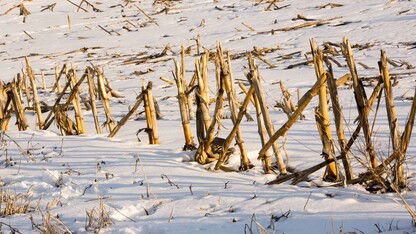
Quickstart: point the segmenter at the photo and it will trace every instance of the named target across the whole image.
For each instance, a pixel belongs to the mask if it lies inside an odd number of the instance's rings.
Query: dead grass
[[[30,201],[31,196],[28,192],[24,193],[17,193],[16,191],[12,192],[9,191],[4,189],[1,189],[0,194],[0,217],[9,216],[17,214],[25,214],[30,212],[36,210],[39,204],[40,200],[40,199],[34,207],[31,206],[31,199]]]
[[[60,220],[58,215],[52,215],[48,210],[45,214],[40,211],[42,218],[42,223],[40,224],[36,224],[31,214],[29,218],[32,224],[32,228],[34,229],[35,228],[41,232],[39,233],[46,234],[72,234],[73,232],[69,230],[69,228]]]
[[[94,208],[90,210],[91,211],[86,210],[86,219],[85,230],[87,231],[91,231],[94,233],[100,233],[101,229],[110,226],[114,223],[113,222],[110,217],[108,211],[105,207],[103,200],[101,198],[100,202],[99,207]]]

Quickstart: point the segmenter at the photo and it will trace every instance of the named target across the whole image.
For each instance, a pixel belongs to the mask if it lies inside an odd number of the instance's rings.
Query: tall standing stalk
[[[94,76],[93,72],[91,68],[87,68],[87,75],[89,90],[90,101],[92,114],[93,115],[96,132],[97,134],[101,134],[101,127],[98,118],[98,114],[96,104],[96,87],[94,81]]]
[[[359,80],[351,48],[350,43],[345,37],[341,45],[342,51],[346,59],[351,75],[353,82],[354,93],[357,104],[357,108],[359,113],[360,121],[363,130],[366,146],[366,150],[370,158],[370,163],[373,169],[377,167],[377,161],[375,152],[372,141],[370,128],[368,120],[368,116],[369,112],[367,112],[367,102],[368,102],[362,82]]]
[[[113,130],[115,126],[115,122],[111,115],[110,102],[105,86],[104,79],[102,72],[97,69],[95,69],[95,71],[97,75],[97,80],[98,88],[103,105],[106,116],[106,124],[108,127],[108,131],[111,133]]]
[[[159,144],[159,141],[157,123],[156,114],[152,91],[152,83],[150,80],[144,92],[143,93],[146,116],[148,127],[149,141],[150,144]]]
[[[35,83],[35,79],[33,71],[31,67],[30,62],[26,56],[25,58],[27,71],[28,77],[29,77],[33,93],[33,96],[35,108],[37,116],[39,129],[43,129],[44,123],[39,101],[38,96],[37,87]]]
[[[68,77],[71,81],[71,88],[74,89],[74,97],[72,101],[72,103],[74,107],[75,118],[77,127],[77,134],[83,134],[86,132],[85,127],[83,115],[81,107],[79,94],[80,92],[79,86],[76,86],[77,82],[78,84],[78,79],[76,75],[75,70],[76,69],[72,68],[68,71]],[[84,76],[87,76],[87,70],[85,74],[84,72]]]
[[[17,122],[18,127],[19,131],[24,131],[29,129],[29,124],[28,126],[27,119],[25,114],[25,110],[23,104],[22,104],[18,93],[17,86],[15,81],[14,80],[11,84],[11,92],[9,92],[9,98],[11,99],[16,116]]]
[[[330,160],[335,158],[335,154],[333,145],[332,140],[332,136],[330,126],[328,109],[327,86],[324,82],[319,91],[319,111],[316,113],[319,115],[319,119],[318,123],[321,122],[321,127],[318,127],[318,130],[321,130],[321,138],[323,146],[322,154],[326,160]],[[317,49],[313,38],[310,42],[316,76],[318,80],[322,78],[322,74],[325,73],[323,65],[323,55],[322,51]],[[338,169],[336,161],[329,163],[324,176],[325,180],[334,181],[340,180],[339,179]]]
[[[249,79],[252,83],[255,89],[256,98],[260,106],[262,114],[264,124],[269,137],[271,137],[275,131],[267,106],[264,93],[260,84],[258,73],[258,69],[254,62],[254,61],[251,55],[249,55],[249,69],[250,67]],[[281,155],[279,146],[277,140],[272,145],[277,164],[279,168],[281,174],[287,174],[286,166]]]
[[[327,74],[323,73],[321,78],[316,82],[312,88],[305,93],[299,101],[298,106],[298,107],[291,117],[292,118],[288,119],[286,123],[273,134],[268,141],[267,141],[259,152],[259,158],[262,158],[274,143],[275,141],[281,137],[286,134],[291,127],[296,121],[302,113],[312,99],[313,97],[317,95],[319,91],[321,86],[325,83],[327,78]]]
[[[339,102],[338,92],[336,83],[336,79],[334,79],[331,64],[328,64],[329,68],[329,73],[330,77],[327,80],[330,92],[331,101],[332,103],[336,129],[342,160],[347,181],[353,179],[353,172],[348,154],[348,150],[346,149],[347,143],[344,132],[344,128],[342,120],[343,116],[342,110],[341,106]]]
[[[226,91],[231,113],[231,120],[235,126],[237,122],[238,110],[236,98],[235,89],[233,83],[233,77],[232,72],[231,61],[228,53],[227,58],[228,65],[225,61],[224,54],[220,43],[217,48],[217,55],[219,64],[219,73],[220,79],[224,86],[225,91]],[[244,141],[241,130],[239,126],[236,126],[236,132],[235,139],[238,146],[240,150],[240,155],[241,159],[240,164],[240,170],[246,170],[251,169],[252,165],[249,159],[248,159],[246,147]]]
[[[189,119],[189,114],[188,110],[186,106],[186,98],[185,90],[183,86],[181,69],[179,63],[175,61],[175,71],[173,74],[174,78],[176,82],[178,93],[178,97],[177,95],[178,100],[183,129],[185,140],[185,144],[183,148],[183,150],[192,150],[196,149],[192,134],[192,132]]]
[[[394,99],[390,76],[387,65],[387,58],[385,53],[382,49],[381,54],[381,59],[379,65],[381,76],[383,80],[386,105],[387,115],[389,123],[390,134],[392,142],[393,150],[397,155],[397,160],[396,158],[394,169],[395,183],[399,188],[403,188],[406,184],[406,180],[404,176],[404,171],[403,164],[405,159],[405,155],[402,151],[401,144],[400,134],[398,126],[398,120],[396,114],[394,103]]]

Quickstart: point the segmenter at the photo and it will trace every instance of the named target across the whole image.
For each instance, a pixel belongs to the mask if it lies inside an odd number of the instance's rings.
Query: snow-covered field
[[[199,33],[203,48],[213,50],[218,42],[233,55],[259,48],[280,48],[263,56],[276,67],[272,67],[256,59],[262,78],[271,116],[277,130],[287,119],[286,115],[274,105],[282,96],[278,82],[280,79],[295,97],[298,87],[303,95],[316,81],[314,67],[306,65],[288,69],[288,66],[305,62],[305,54],[310,51],[309,38],[315,38],[319,46],[326,42],[340,43],[344,36],[362,47],[353,49],[358,67],[359,76],[366,77],[379,75],[378,62],[382,48],[390,59],[404,66],[389,67],[391,73],[410,73],[398,76],[394,92],[400,131],[404,129],[415,90],[416,42],[416,1],[364,0],[338,1],[339,7],[331,7],[326,0],[291,0],[277,1],[266,11],[271,1],[226,0],[140,1],[90,1],[94,8],[85,2],[80,9],[71,3],[79,4],[81,0],[61,1],[39,0],[22,2],[31,15],[19,16],[19,8],[8,10],[21,2],[9,0],[0,0],[0,79],[7,82],[13,79],[24,67],[24,57],[28,56],[40,84],[41,71],[45,74],[48,91],[40,90],[39,98],[52,106],[57,94],[49,92],[54,82],[56,65],[72,64],[81,74],[86,67],[92,64],[103,69],[113,88],[124,97],[111,99],[111,110],[116,121],[120,120],[134,103],[141,90],[141,80],[153,82],[153,90],[164,118],[158,121],[160,145],[148,145],[145,133],[135,134],[138,130],[147,127],[143,114],[138,114],[128,121],[115,138],[107,138],[108,132],[96,136],[91,111],[84,111],[87,135],[62,137],[55,125],[46,131],[37,130],[35,112],[27,112],[31,130],[19,132],[12,118],[9,131],[2,135],[0,159],[0,185],[2,190],[10,194],[29,193],[33,211],[26,214],[0,217],[0,232],[9,233],[12,227],[19,233],[35,233],[42,229],[42,215],[46,217],[48,212],[66,225],[72,233],[86,233],[94,231],[86,228],[87,212],[100,207],[100,202],[108,212],[112,225],[101,230],[102,233],[265,233],[380,233],[410,233],[415,231],[410,217],[396,193],[372,194],[359,185],[334,187],[322,182],[323,169],[310,176],[310,181],[298,184],[264,185],[278,176],[264,174],[261,163],[257,158],[261,145],[256,122],[242,122],[242,130],[249,156],[255,167],[246,172],[226,172],[209,170],[214,164],[200,165],[194,161],[194,152],[182,152],[184,141],[175,85],[170,86],[158,78],[163,77],[173,80],[174,60],[180,60],[180,46],[191,47],[191,53],[186,58],[188,80],[193,75],[196,55],[196,39]],[[304,112],[307,120],[299,121],[288,132],[286,144],[290,166],[301,170],[322,162],[322,147],[313,114],[318,102],[316,97]],[[389,131],[383,98],[375,125],[375,150],[380,159],[390,156]],[[406,173],[410,177],[408,187],[402,194],[411,207],[415,209],[416,169],[416,142],[414,133],[407,154]],[[339,90],[344,114],[347,138],[355,128],[356,106],[352,89],[343,87]],[[247,57],[232,60],[234,79],[246,82]],[[297,18],[298,14],[310,19],[329,20],[318,26],[286,31],[280,29],[309,22]],[[229,119],[224,119],[220,137],[226,137],[233,126]],[[166,55],[140,62],[140,58],[161,53],[167,45],[170,49]],[[228,167],[238,168],[240,162],[238,153],[231,156]],[[348,67],[333,66],[337,78],[349,72]],[[215,72],[211,63],[210,73],[212,77],[211,96],[215,95]],[[363,142],[360,138],[352,151],[359,157]],[[365,170],[357,161],[353,159],[355,175]],[[99,108],[100,123],[105,121],[104,108]],[[81,93],[87,95],[89,89],[87,85],[81,87]],[[143,14],[138,7],[148,14],[158,25]],[[335,58],[344,65],[344,60],[341,55]],[[45,8],[56,2],[53,11]],[[249,106],[250,114],[255,115],[255,108]],[[372,87],[367,86],[367,95],[371,95]],[[238,96],[240,102],[244,97],[241,91]],[[370,113],[371,124],[374,113]]]

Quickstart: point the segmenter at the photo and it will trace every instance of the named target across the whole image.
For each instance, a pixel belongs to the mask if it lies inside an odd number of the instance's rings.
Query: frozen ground
[[[256,156],[261,147],[256,122],[243,122],[243,134],[251,160],[256,166],[247,172],[226,172],[206,170],[213,165],[198,165],[193,158],[194,152],[181,152],[184,142],[175,87],[166,85],[159,77],[172,79],[173,61],[167,58],[179,60],[180,45],[192,48],[191,54],[187,58],[187,78],[193,75],[196,49],[195,39],[199,33],[205,49],[214,49],[217,42],[221,42],[224,49],[236,54],[257,48],[278,46],[282,48],[264,56],[275,68],[257,60],[274,125],[278,128],[286,121],[287,116],[273,105],[282,97],[277,81],[282,80],[291,93],[306,92],[316,80],[312,66],[303,66],[287,69],[291,65],[306,61],[304,56],[309,50],[309,39],[314,37],[320,46],[325,42],[339,43],[344,35],[354,44],[369,45],[353,51],[357,61],[367,65],[368,69],[358,66],[359,76],[377,76],[380,49],[384,49],[390,59],[416,65],[416,1],[361,0],[339,1],[343,6],[320,8],[330,2],[324,0],[308,1],[280,0],[267,12],[268,2],[228,0],[204,1],[133,1],[90,1],[101,13],[84,3],[79,11],[68,1],[57,1],[53,11],[42,9],[55,2],[50,0],[24,1],[24,6],[32,13],[25,18],[19,15],[19,8],[6,12],[18,2],[9,0],[0,0],[0,80],[9,81],[23,68],[24,56],[28,56],[39,80],[41,72],[45,73],[48,88],[53,85],[55,65],[72,64],[79,69],[79,75],[91,63],[102,68],[111,84],[124,98],[112,98],[111,108],[116,121],[126,114],[141,89],[141,79],[154,82],[154,91],[164,117],[159,123],[160,145],[147,145],[147,137],[143,132],[136,138],[136,131],[147,126],[142,115],[130,120],[113,139],[107,138],[108,132],[96,136],[92,116],[88,110],[84,112],[87,134],[80,136],[61,137],[55,126],[46,131],[36,130],[34,113],[27,113],[31,130],[19,133],[12,119],[10,129],[3,137],[0,159],[0,183],[3,190],[12,193],[29,193],[33,208],[40,198],[39,209],[28,214],[0,217],[1,231],[8,234],[10,225],[22,233],[38,232],[29,219],[32,215],[35,224],[42,224],[41,215],[48,211],[64,223],[72,232],[85,233],[86,211],[99,207],[101,199],[114,224],[102,230],[102,233],[245,233],[261,233],[260,226],[270,233],[409,233],[414,232],[410,217],[396,194],[371,194],[359,185],[336,188],[322,182],[323,170],[313,173],[311,181],[292,186],[287,184],[268,186],[266,182],[274,179],[277,175],[265,175]],[[286,144],[290,165],[298,169],[304,169],[321,162],[321,145],[312,110],[318,105],[315,98],[305,111],[306,120],[297,122],[289,131]],[[394,90],[397,112],[402,132],[411,104],[405,97],[413,97],[415,86],[415,74],[399,76],[398,83]],[[381,158],[389,156],[389,134],[383,100],[375,126],[377,155]],[[353,121],[357,116],[352,89],[342,88],[340,92],[348,136],[355,127]],[[292,20],[299,13],[307,18],[323,20],[339,17],[319,26],[286,31],[280,29],[301,24],[306,21]],[[411,178],[415,173],[416,140],[412,137],[410,144],[406,169]],[[235,79],[244,81],[247,62],[246,58],[232,60]],[[168,44],[171,48],[167,55],[138,64],[129,62],[133,59],[162,52]],[[414,209],[416,181],[410,178],[409,189],[403,192],[404,197]],[[391,73],[415,72],[414,68],[389,66]],[[44,90],[39,98],[51,104],[56,95]],[[220,136],[226,137],[231,128],[231,121],[225,120]],[[338,78],[348,72],[348,67],[335,67],[335,74]],[[228,167],[239,167],[239,154],[231,157]],[[135,3],[157,21],[159,27],[136,8]],[[363,169],[357,161],[352,160],[357,175]],[[105,120],[103,109],[99,108],[100,122]],[[300,52],[290,58],[282,55]],[[353,151],[359,156],[359,143]],[[212,97],[216,91],[212,78]],[[15,166],[6,166],[11,158]],[[338,55],[337,60],[344,64],[342,57]],[[153,69],[144,75],[136,74]],[[274,33],[260,33],[275,29]],[[86,85],[81,92],[87,93]]]

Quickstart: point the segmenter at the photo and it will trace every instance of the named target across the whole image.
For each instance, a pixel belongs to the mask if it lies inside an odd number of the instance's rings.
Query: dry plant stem
[[[209,55],[209,51],[206,51],[201,57],[201,77],[204,85],[203,88],[202,92],[204,100],[207,103],[209,103],[210,98],[209,97],[209,86],[208,69]]]
[[[148,15],[145,11],[141,9],[138,5],[134,4],[135,7],[141,12],[152,22],[158,26],[159,26],[159,25],[156,20]]]
[[[19,131],[24,131],[29,129],[29,125],[28,125],[25,113],[23,104],[21,103],[20,99],[16,85],[16,83],[14,80],[11,84],[11,92],[9,92],[9,98],[11,99],[13,106],[13,108],[15,111],[17,122],[18,127]]]
[[[202,54],[200,52],[201,45],[200,40],[200,34],[198,34],[197,37],[196,41],[197,43],[197,55],[198,55]]]
[[[218,55],[216,55],[214,59],[215,69],[216,88],[216,90],[219,90],[220,88],[221,83],[222,85],[220,78],[221,80],[221,70],[220,59]]]
[[[317,171],[326,166],[330,163],[336,160],[340,160],[342,156],[338,156],[334,159],[331,159],[327,161],[324,161],[316,165],[306,169],[302,171],[291,174],[280,176],[276,179],[267,183],[268,185],[277,184],[283,183],[289,180],[294,179],[291,183],[291,185],[295,185],[301,181],[309,175]]]
[[[298,104],[298,107],[289,120],[279,129],[274,133],[259,152],[259,156],[257,157],[261,158],[265,155],[267,151],[273,144],[276,140],[287,133],[287,132],[290,128],[296,121],[312,99],[312,98],[318,94],[320,88],[326,81],[327,77],[326,73],[324,73],[321,78],[317,81],[311,89],[306,92],[300,100]]]
[[[215,56],[215,66],[216,82],[217,94],[221,88],[224,93],[224,84],[225,82],[221,80],[221,66],[219,56]],[[223,119],[225,111],[224,110],[224,106],[221,106],[221,109],[218,110],[219,114],[219,116],[218,114],[219,119]],[[217,134],[219,134],[222,125],[220,120],[218,125],[217,132],[218,130]]]
[[[263,119],[266,130],[269,137],[271,137],[275,131],[273,123],[272,123],[270,115],[268,111],[264,93],[260,85],[260,82],[257,73],[257,69],[254,64],[254,62],[249,56],[250,66],[250,74],[251,82],[252,82],[255,89],[256,97],[261,109]],[[285,164],[282,157],[279,146],[277,141],[275,141],[272,145],[277,164],[278,164],[279,168],[281,174],[285,174],[287,173]],[[254,70],[251,69],[256,69]]]
[[[223,83],[224,87],[226,91],[231,113],[231,120],[235,126],[237,122],[238,111],[236,97],[235,88],[233,84],[234,82],[232,71],[231,61],[229,53],[227,53],[227,58],[228,66],[226,63],[224,58],[224,54],[220,43],[217,48],[217,55],[219,58],[220,68],[221,66],[220,73],[220,78]],[[241,129],[237,126],[235,138],[237,144],[240,150],[241,163],[240,168],[242,170],[247,170],[252,167],[251,163],[248,157],[246,148],[242,134]]]
[[[87,75],[89,90],[90,100],[92,115],[93,115],[96,132],[97,134],[101,134],[101,127],[98,118],[98,114],[96,104],[96,88],[94,80],[94,74],[92,70],[87,68]]]
[[[344,84],[351,79],[351,74],[347,73],[349,74],[347,74],[336,80],[336,86],[338,87]]]
[[[354,93],[360,118],[360,123],[362,126],[365,140],[366,144],[366,150],[370,157],[371,165],[373,168],[377,168],[377,163],[376,156],[372,142],[370,128],[368,120],[368,113],[366,110],[367,104],[367,100],[366,96],[365,91],[361,82],[358,78],[358,76],[353,56],[352,54],[350,42],[344,37],[342,45],[342,50],[347,61],[349,67],[353,82]]]
[[[391,186],[396,193],[402,201],[405,208],[408,212],[411,217],[412,217],[412,222],[414,227],[416,224],[416,214],[413,210],[413,209],[403,197],[400,192],[399,190],[400,189],[395,186],[397,185],[392,184]]]
[[[215,126],[219,120],[220,118],[220,110],[222,109],[223,103],[223,97],[224,91],[221,87],[218,91],[218,92],[214,114],[214,117],[211,122],[210,126],[207,131],[207,135],[204,141],[201,142],[200,146],[199,146],[195,156],[197,162],[201,164],[205,164],[213,161],[212,159],[208,159],[208,157],[212,156],[213,153],[211,149],[211,145],[214,139],[214,132]]]
[[[416,114],[416,89],[413,101],[408,120],[405,126],[405,130],[401,136],[401,140],[402,146],[401,144],[402,152],[400,153],[406,154],[407,148],[410,141],[412,131]],[[371,171],[363,174],[358,178],[348,182],[349,184],[359,183],[366,180],[366,179],[370,179],[376,174],[381,174],[392,161],[397,159],[398,155],[398,152],[393,152],[393,154],[391,155],[378,166],[378,167]],[[374,96],[378,96],[376,95],[371,95]],[[379,83],[380,85],[381,87],[381,83]],[[379,88],[378,91],[380,90]]]
[[[250,30],[254,32],[256,32],[256,30],[254,28],[247,24],[243,22],[242,21],[242,25],[243,25]]]
[[[202,116],[205,129],[206,132],[208,130],[211,121],[209,113],[209,105],[208,107],[209,102],[208,89],[207,68],[207,59],[205,55],[205,54],[201,56],[201,62],[198,61],[200,60],[196,60],[196,72],[198,84],[198,89],[196,89],[197,100],[199,97],[200,103],[200,107],[202,112]]]
[[[329,138],[325,131],[325,128],[324,119],[318,109],[317,107],[315,110],[315,118],[318,130],[322,143],[328,149],[324,149],[322,154],[326,161],[328,161],[334,157],[330,158],[324,153],[327,152],[334,152],[334,147],[331,140]],[[329,181],[337,181],[341,179],[336,177],[336,175],[329,176],[328,170],[330,170],[330,169],[329,165],[332,163],[336,163],[336,160],[333,160],[328,166],[326,169],[325,173],[324,180]],[[338,164],[335,164],[336,168],[337,175],[339,176],[338,171]]]
[[[70,34],[72,32],[72,28],[70,15],[67,15],[68,27]]]
[[[190,120],[193,120],[195,116],[193,109],[193,102],[191,96],[189,92],[190,88],[191,87],[186,84],[186,72],[185,53],[184,48],[185,47],[181,46],[181,67],[182,83],[182,87],[183,87],[186,94],[186,106],[188,111],[188,115]]]
[[[182,73],[178,62],[175,61],[175,73],[173,73],[174,78],[176,82],[178,91],[178,97],[177,95],[178,100],[181,117],[183,130],[185,139],[185,144],[183,148],[185,150],[194,150],[196,147],[193,139],[192,132],[189,119],[189,114],[188,110],[186,106],[186,99],[187,99],[183,85],[182,78]]]
[[[108,131],[111,133],[113,131],[115,123],[114,124],[114,120],[112,117],[110,106],[110,102],[106,90],[105,86],[104,79],[102,72],[97,69],[95,69],[95,71],[97,75],[97,79],[98,89],[101,99],[104,109],[106,117],[106,124],[108,127]]]
[[[152,128],[150,133],[152,136],[152,143],[150,144],[159,144],[159,140],[157,122],[156,113],[153,95],[152,88],[152,83],[153,82],[149,81],[146,89],[145,98],[149,107],[150,116],[152,124]]]
[[[76,130],[76,134],[81,134],[85,133],[85,130],[83,117],[79,99],[79,88],[82,83],[88,75],[88,67],[79,81],[78,80],[75,73],[74,69],[72,69],[67,73],[68,75],[67,80],[68,78],[68,83],[71,88],[71,91],[68,97],[64,106],[57,108],[59,109],[54,109],[55,113],[55,118],[58,113],[58,112],[65,111],[67,110],[71,102],[73,104],[74,108],[77,129]],[[65,117],[66,118],[68,122],[67,126],[72,126],[71,122],[69,118]],[[61,126],[62,129],[65,126]],[[56,122],[59,124],[59,121]]]
[[[348,154],[346,147],[347,143],[345,137],[344,128],[342,120],[343,116],[342,109],[341,105],[339,103],[339,99],[338,92],[336,84],[336,79],[333,78],[332,72],[332,68],[333,67],[329,66],[330,77],[327,80],[330,92],[330,94],[333,110],[336,129],[342,160],[347,181],[353,179],[353,172]]]
[[[81,107],[79,93],[79,86],[75,87],[78,81],[74,68],[73,68],[69,71],[68,75],[68,79],[71,79],[71,85],[73,90],[74,88],[74,97],[72,101],[72,103],[74,107],[74,111],[77,128],[77,133],[80,134],[84,134],[85,132],[84,120]],[[84,74],[85,77],[87,73],[87,70]]]
[[[63,70],[62,68],[61,72],[58,72],[59,69],[58,66],[55,66],[55,81],[56,79],[54,86],[52,88],[52,92],[54,92],[56,88],[57,90],[57,92],[59,93],[63,92],[62,91],[60,83],[60,74],[62,74]]]
[[[28,86],[27,83],[25,85],[26,80],[23,80],[27,78],[25,77],[22,78],[21,72],[17,74],[16,84],[19,94],[20,99],[23,100],[23,91],[27,88],[24,86]],[[25,74],[24,69],[22,67],[22,74],[26,75]],[[30,98],[26,101],[31,102]],[[10,90],[10,87],[7,89]],[[30,95],[30,90],[29,93]]]
[[[169,84],[169,85],[173,85],[176,83],[164,77],[160,77],[159,79]]]
[[[379,165],[374,169],[368,172],[361,174],[361,176],[360,177],[347,182],[348,184],[352,184],[359,183],[366,180],[370,179],[374,177],[374,175],[378,175],[384,172],[384,171],[390,163],[397,159],[398,155],[398,152],[393,152],[392,154]],[[401,137],[402,147],[402,153],[405,154],[407,150],[408,144],[409,144],[416,114],[416,91],[415,89],[415,94],[412,105],[411,110],[408,121],[406,124],[405,130]]]
[[[242,130],[238,130],[236,137],[236,140],[240,149],[241,161],[241,169],[245,169],[246,168],[248,169],[253,167],[253,166],[248,157],[246,148],[245,147],[242,135],[242,133],[238,133]],[[227,52],[228,71],[229,77],[229,82],[231,89],[233,100],[234,103],[237,104],[236,89],[234,83],[233,69],[232,68],[230,52],[228,50]],[[246,116],[247,121],[253,120],[247,110],[244,112],[245,118]],[[234,109],[235,116],[238,116],[237,110],[237,106],[235,106]],[[250,98],[250,101],[254,99]]]
[[[267,134],[264,123],[264,120],[263,120],[261,108],[256,95],[253,95],[255,108],[256,108],[256,113],[258,128],[258,132],[260,136],[261,140],[262,147],[263,147],[267,140],[268,135]],[[270,160],[271,155],[269,151],[268,150],[262,159],[263,163],[263,167],[266,174],[270,174],[273,172],[270,168],[271,163]]]
[[[307,22],[297,25],[293,26],[274,29],[266,31],[258,32],[258,34],[267,34],[272,33],[272,34],[277,31],[290,31],[300,29],[302,28],[316,26],[324,24],[334,20],[342,18],[343,17],[335,17],[330,19],[311,21]]]
[[[301,97],[300,88],[298,88],[297,91],[297,102],[299,103]],[[305,118],[305,117],[301,112],[299,119],[300,120],[304,120]]]
[[[212,118],[212,120],[209,129],[208,127],[207,135],[204,146],[204,150],[208,153],[211,144],[213,140],[215,135],[214,132],[215,126],[220,118],[220,111],[223,105],[223,97],[224,91],[221,87],[218,91],[218,95],[216,100],[216,104],[214,114],[214,118]]]
[[[412,132],[414,126],[414,122],[416,113],[416,90],[415,88],[415,93],[414,95],[412,104],[410,112],[407,123],[406,124],[405,129],[402,135],[401,139],[401,143],[402,153],[405,154],[406,154],[407,149],[410,142],[410,140]]]
[[[56,82],[53,87],[52,90],[52,92],[54,92],[56,88],[59,94],[60,92],[61,94],[62,90],[60,83],[60,78],[61,78],[63,74],[67,75],[67,66],[65,63],[64,65],[59,73],[58,72],[58,66],[55,67],[55,74]]]
[[[3,81],[0,81],[0,130],[8,130],[8,126],[7,109],[8,108],[6,105],[8,99],[7,97],[7,93],[5,90],[5,86]]]
[[[23,31],[29,38],[33,40],[34,39],[36,39],[30,35],[27,31],[23,30]]]
[[[328,108],[327,87],[326,82],[320,87],[319,94],[319,111],[318,111],[320,118],[318,118],[322,121],[321,128],[319,126],[317,130],[321,129],[320,133],[323,146],[322,153],[326,160],[334,158],[335,154],[334,149],[332,143],[332,136],[330,126]],[[311,39],[310,42],[314,65],[316,76],[318,80],[322,78],[322,74],[325,73],[323,65],[323,55],[322,51],[316,48],[316,44],[314,39]],[[336,161],[329,164],[327,168],[325,173],[324,178],[331,181],[335,181],[339,180],[338,169]]]
[[[274,0],[267,6],[269,7],[266,7],[265,11],[270,11],[272,6],[280,0]]]
[[[255,53],[253,53],[257,58],[269,66],[269,68],[276,68],[276,65],[275,65],[259,54]]]
[[[27,70],[28,77],[29,77],[33,93],[33,97],[37,116],[39,129],[43,129],[44,122],[42,114],[38,97],[37,87],[36,87],[34,74],[32,69],[31,66],[30,62],[26,56],[25,59]]]
[[[89,12],[87,10],[83,8],[79,5],[76,4],[69,0],[67,0],[68,2],[77,7],[77,12],[80,8],[81,9],[85,12]],[[81,3],[83,2],[82,0]]]
[[[121,127],[125,125],[125,124],[128,120],[133,114],[140,106],[140,105],[143,100],[143,93],[141,93],[137,98],[137,100],[135,104],[131,109],[117,124],[113,130],[113,131],[107,136],[111,138],[115,136],[121,128]]]
[[[231,60],[230,53],[231,52],[227,51],[227,61],[229,61],[228,64],[228,69],[230,77],[230,86],[234,97],[234,101],[238,100],[237,99],[236,91],[234,83],[234,79],[232,71],[233,71],[231,64]],[[247,120],[247,122],[252,121],[253,121],[253,119],[250,114],[251,113],[246,112],[244,114]],[[245,94],[247,94],[247,89],[239,80],[238,84]],[[250,97],[250,101],[254,106],[254,101],[253,96],[251,99]]]
[[[398,126],[398,120],[396,116],[395,108],[394,103],[394,99],[389,72],[387,66],[387,58],[385,52],[381,50],[381,60],[379,63],[380,70],[384,85],[384,89],[386,106],[388,120],[389,124],[390,134],[392,142],[394,152],[397,152],[398,157],[395,162],[395,169],[394,173],[395,179],[395,183],[399,188],[403,188],[406,184],[406,180],[404,177],[404,173],[403,164],[406,156],[402,153],[401,144],[400,134]]]
[[[197,109],[197,119],[196,117],[197,125],[197,136],[199,141],[203,140],[206,136],[206,132],[208,129],[211,122],[211,120],[209,112],[208,104],[204,99],[198,86],[195,90]]]
[[[287,103],[287,106],[290,107],[291,112],[295,111],[296,109],[295,104],[292,102],[290,93],[289,92],[284,86],[283,83],[283,81],[281,81],[279,82],[282,93]],[[298,93],[298,97],[299,99],[299,95]]]
[[[9,130],[10,127],[9,124],[12,114],[13,113],[12,108],[10,108],[6,110],[4,116],[2,120],[0,120],[0,130],[7,130],[5,131]],[[9,104],[8,106],[10,106],[10,101]]]
[[[144,84],[144,80],[141,81],[143,82],[142,87],[143,99],[145,114],[146,118],[147,128],[146,133],[148,134],[149,144],[154,144],[154,141],[152,133],[153,128],[153,124],[149,104],[149,98],[147,94],[147,88],[145,88]]]
[[[334,20],[341,18],[342,17],[335,17],[333,18],[332,18],[324,20],[319,20],[310,22],[306,22],[295,26],[281,28],[274,31],[289,31],[296,30],[301,28],[315,26],[323,24],[328,22]]]
[[[56,100],[53,106],[46,119],[45,118],[45,122],[44,129],[42,130],[47,130],[52,123],[53,121],[52,115],[55,111],[55,110],[59,104],[60,101],[63,97],[67,89],[70,87],[71,81],[69,80],[64,87],[62,91]],[[81,79],[82,81],[82,78]]]
[[[230,146],[232,141],[236,134],[240,124],[244,116],[244,111],[245,113],[247,108],[249,101],[250,103],[250,99],[254,92],[254,88],[255,87],[251,86],[243,102],[237,117],[236,122],[233,127],[230,133],[225,140],[223,147],[223,151],[218,160],[215,166],[215,170],[218,170],[224,162],[227,151]]]
[[[31,95],[31,91],[28,83],[26,74],[22,68],[22,76],[23,88],[24,86],[27,102],[27,107],[30,108],[33,106]],[[21,92],[20,88],[18,89],[19,93]],[[18,74],[18,80],[20,75],[21,74]],[[18,87],[19,87],[18,83],[17,86]],[[21,96],[20,94],[19,97]]]
[[[301,181],[306,177],[311,174],[326,166],[333,161],[342,159],[342,156],[337,156],[336,159],[325,161],[314,166],[299,172],[292,174],[286,175],[279,177],[275,180],[268,183],[269,184],[279,184],[287,181],[291,179],[295,178],[291,184],[294,185]],[[356,129],[349,140],[347,145],[344,150],[348,152],[357,138],[359,133],[361,129],[361,125],[358,125]],[[395,159],[396,155],[394,153],[380,165],[378,167],[374,172],[380,173],[384,171],[386,165],[390,163]],[[346,182],[349,184],[359,183],[359,182],[363,181],[370,176],[374,175],[373,171],[362,175],[358,178]],[[375,88],[374,93],[378,93],[380,89]],[[377,97],[377,94],[372,96]],[[370,106],[367,111],[372,107]],[[416,110],[416,104],[415,107]],[[403,135],[402,138],[403,140]]]
[[[247,95],[248,91],[247,87],[244,87],[246,86],[242,83],[244,82],[239,81],[238,84],[242,91]],[[257,105],[256,104],[253,96],[250,100],[250,101],[253,105]]]
[[[42,87],[43,90],[47,90],[46,89],[45,74],[43,70],[41,73]]]

